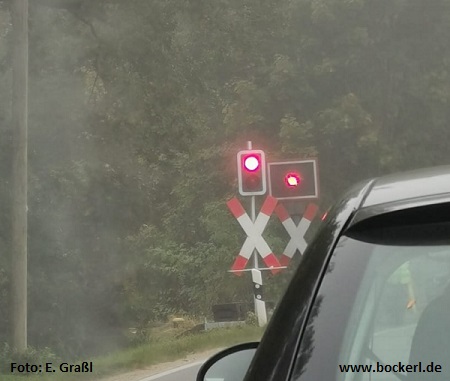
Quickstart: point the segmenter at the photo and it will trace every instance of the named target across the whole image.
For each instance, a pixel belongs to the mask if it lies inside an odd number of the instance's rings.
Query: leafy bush
[[[30,346],[24,353],[20,353],[10,347],[7,343],[3,343],[3,344],[0,350],[0,372],[9,373],[11,363],[26,364],[24,363],[37,364],[42,364],[46,362],[57,362],[61,360],[52,352],[50,348],[46,347],[42,349],[37,349]]]
[[[254,326],[258,326],[258,321],[257,317],[255,313],[251,311],[250,311],[248,312],[247,313],[246,319],[245,321],[247,325]]]

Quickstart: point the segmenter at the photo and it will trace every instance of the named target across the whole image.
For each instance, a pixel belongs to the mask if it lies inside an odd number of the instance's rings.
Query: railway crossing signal
[[[228,207],[246,233],[247,237],[231,269],[238,275],[244,270],[255,248],[256,249],[268,268],[272,269],[272,273],[277,273],[281,267],[279,262],[262,235],[271,215],[276,207],[277,201],[275,198],[268,196],[261,207],[261,211],[253,222],[236,197],[227,202]]]
[[[307,243],[304,237],[306,232],[310,226],[311,222],[318,212],[317,204],[309,203],[298,225],[295,224],[293,220],[289,215],[286,209],[282,204],[278,204],[275,210],[275,212],[290,236],[290,240],[285,249],[280,259],[281,266],[287,266],[297,250],[302,254],[306,251]]]
[[[266,168],[265,153],[261,150],[254,150],[251,149],[247,150],[238,151],[237,158],[238,180],[239,189],[239,193],[244,196],[264,195],[267,191]]]
[[[269,176],[269,194],[279,200],[299,200],[316,199],[319,197],[318,174],[317,159],[307,159],[305,160],[280,162],[268,163]]]

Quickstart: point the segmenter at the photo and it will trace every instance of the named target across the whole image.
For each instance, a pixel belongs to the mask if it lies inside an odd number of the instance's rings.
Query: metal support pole
[[[267,316],[265,303],[263,299],[262,286],[262,275],[259,269],[258,253],[255,248],[253,251],[253,261],[254,267],[252,270],[252,279],[254,286],[254,296],[255,314],[258,320],[258,325],[261,327],[267,324]],[[251,214],[250,216],[253,223],[255,222],[256,218],[256,213],[255,196],[251,196]],[[252,142],[248,140],[247,145],[247,149],[252,150]]]
[[[254,300],[255,314],[257,318],[259,327],[261,327],[267,324],[267,316],[265,303],[263,299],[262,285],[262,274],[259,269],[258,256],[257,249],[253,249],[253,257],[254,267],[252,270],[252,279],[254,287]],[[251,219],[254,224],[256,218],[255,205],[255,196],[251,196]]]
[[[261,327],[267,324],[267,318],[266,307],[265,303],[263,299],[264,294],[263,293],[262,274],[260,270],[256,269],[252,269],[252,279],[254,286],[254,292],[255,312],[257,316],[258,321],[258,325]]]
[[[256,218],[255,196],[251,196],[251,219],[254,225]],[[254,268],[257,269],[259,268],[258,255],[258,254],[255,248],[253,251],[253,256]]]

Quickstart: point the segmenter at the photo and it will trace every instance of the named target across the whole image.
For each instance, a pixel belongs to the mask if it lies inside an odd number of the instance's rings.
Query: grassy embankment
[[[97,379],[101,376],[116,374],[160,363],[177,360],[183,358],[189,354],[229,346],[243,342],[250,341],[259,341],[263,331],[262,329],[254,326],[243,326],[239,327],[218,329],[185,336],[177,338],[161,335],[153,342],[100,357],[84,360],[93,362],[94,374],[80,373],[70,374],[58,372],[51,374],[41,374],[28,377],[17,375],[10,375],[0,374],[1,381],[16,381],[29,379],[33,379],[41,381],[50,381],[93,380]]]

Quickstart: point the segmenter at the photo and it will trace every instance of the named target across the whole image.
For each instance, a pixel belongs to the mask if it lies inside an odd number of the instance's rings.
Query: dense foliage
[[[450,159],[450,0],[281,0],[276,2],[265,0],[154,0],[41,0],[30,1],[29,168],[29,344],[38,347],[50,347],[59,354],[76,356],[105,350],[124,343],[121,338],[128,327],[143,326],[176,313],[207,317],[212,303],[251,300],[251,285],[247,277],[238,278],[226,273],[243,241],[243,233],[226,208],[226,200],[236,194],[235,153],[249,141],[268,152],[269,160],[319,156],[323,207],[327,207],[345,187],[361,179],[398,170],[448,163]],[[0,14],[0,196],[0,342],[8,341],[8,276],[11,194],[10,190],[11,26],[7,0],[1,2]],[[283,231],[274,225],[266,235],[278,254],[283,249]],[[290,274],[268,279],[269,298],[276,298]]]

